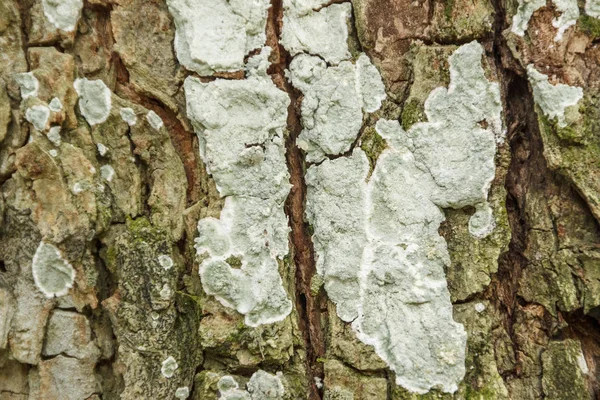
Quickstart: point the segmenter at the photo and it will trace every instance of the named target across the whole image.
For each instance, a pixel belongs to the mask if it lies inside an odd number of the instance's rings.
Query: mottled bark
[[[249,79],[262,73],[260,66],[201,72],[214,66],[183,58],[178,43],[185,39],[172,0],[0,0],[0,400],[48,399],[364,399],[591,399],[599,396],[600,322],[600,15],[595,0],[531,3],[531,15],[524,11],[525,0],[434,0],[270,1],[262,43],[271,48],[264,80],[289,97],[283,145],[290,188],[282,208],[289,224],[289,253],[275,259],[283,289],[292,305],[291,312],[273,322],[251,327],[225,296],[207,295],[200,274],[208,254],[194,247],[200,219],[220,218],[228,197],[210,169],[203,131],[210,123],[189,117],[190,98],[183,85],[186,78],[198,78],[196,84]],[[390,361],[356,332],[362,315],[346,322],[338,317],[343,301],[319,266],[322,227],[309,224],[307,170],[363,154],[369,167],[367,181],[378,174],[378,158],[398,145],[383,137],[380,121],[399,121],[398,131],[417,136],[415,125],[427,123],[431,93],[453,84],[451,56],[474,40],[482,46],[485,83],[500,89],[504,135],[496,142],[495,176],[486,195],[495,228],[481,235],[473,234],[468,223],[482,204],[438,201],[445,219],[438,230],[450,256],[444,270],[454,320],[466,330],[465,374],[454,393],[439,385],[420,395],[398,384]],[[363,125],[340,152],[314,151],[303,135],[309,117],[302,101],[315,101],[312,124],[326,123],[329,113],[315,117],[325,100],[302,85],[315,82],[317,69],[353,72],[363,52],[381,74],[387,97],[379,107],[356,106]],[[292,3],[301,17],[323,12],[329,28],[348,34],[341,52],[332,39],[324,45],[284,32],[286,14]],[[315,55],[313,73],[298,85],[289,72],[293,60]],[[246,268],[245,253],[222,259],[233,272]],[[347,303],[365,294],[365,281],[347,295]],[[259,46],[246,52],[242,64],[261,58]],[[264,155],[266,142],[244,144]],[[477,121],[483,131],[493,130],[493,120]],[[348,21],[337,18],[351,4],[353,13]],[[432,246],[428,260],[443,259]],[[214,0],[214,4],[235,7],[234,1]],[[361,87],[356,97],[367,97],[370,87]],[[188,0],[197,10],[207,2]],[[561,15],[576,15],[572,21],[560,20]],[[92,82],[89,97],[81,87]],[[387,350],[399,346],[392,336]],[[254,40],[264,32],[245,33]]]

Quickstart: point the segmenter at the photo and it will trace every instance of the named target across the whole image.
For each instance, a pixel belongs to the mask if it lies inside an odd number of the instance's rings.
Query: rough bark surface
[[[244,323],[244,316],[206,293],[198,271],[204,260],[194,247],[199,219],[218,218],[226,202],[201,158],[202,145],[188,116],[184,80],[191,76],[203,82],[245,79],[244,69],[200,76],[177,61],[175,21],[166,0],[84,0],[71,28],[51,22],[48,9],[77,6],[78,0],[0,0],[0,400],[129,399],[477,399],[592,399],[600,397],[600,151],[600,12],[594,12],[593,0],[573,2],[580,13],[556,41],[562,2],[548,1],[535,8],[522,35],[512,27],[528,0],[393,0],[311,1],[317,11],[351,4],[347,43],[353,62],[365,52],[382,76],[387,96],[379,110],[364,114],[363,125],[347,151],[310,163],[298,142],[304,128],[302,103],[307,95],[292,85],[287,70],[296,58],[282,43],[287,0],[271,0],[266,23],[266,46],[271,47],[267,77],[290,98],[285,136],[286,161],[291,188],[284,207],[289,226],[289,255],[277,260],[283,287],[294,306],[285,319],[253,328]],[[351,324],[340,319],[318,272],[313,228],[307,220],[307,169],[364,150],[372,173],[381,154],[389,146],[376,129],[377,120],[397,120],[405,131],[427,119],[425,103],[433,89],[450,85],[450,56],[461,46],[476,41],[484,47],[482,63],[487,80],[500,83],[505,139],[497,141],[496,172],[487,197],[496,227],[482,239],[471,235],[467,226],[475,208],[444,209],[445,219],[438,232],[446,241],[451,261],[444,270],[455,319],[467,332],[465,375],[454,394],[435,387],[425,394],[413,393],[396,384],[395,374],[371,346],[359,341]],[[544,104],[532,71],[546,75],[551,91],[566,87],[581,88],[581,98],[555,118],[547,110],[566,98],[563,93]],[[109,106],[83,93],[84,78],[107,89]],[[226,261],[235,270],[242,262],[234,257]],[[248,51],[244,63],[259,50]]]

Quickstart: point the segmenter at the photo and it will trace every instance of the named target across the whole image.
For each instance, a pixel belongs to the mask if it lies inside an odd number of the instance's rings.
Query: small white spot
[[[165,284],[159,294],[160,294],[161,298],[165,300],[169,300],[172,296],[173,295],[173,291],[171,289],[168,284]]]
[[[322,389],[323,387],[323,382],[322,378],[318,377],[314,377],[315,384],[318,389]]]
[[[84,191],[86,185],[83,184],[79,182],[77,182],[73,185],[72,189],[72,193],[74,194],[78,194]]]
[[[113,179],[115,172],[112,166],[108,165],[103,165],[100,169],[100,173],[102,178],[109,182]]]
[[[98,152],[101,156],[105,156],[108,151],[108,149],[105,145],[101,143],[97,143],[96,145]]]
[[[51,149],[50,151],[49,149],[49,154],[53,157],[57,157],[58,153],[57,150],[53,149]]]
[[[55,97],[50,101],[49,105],[49,109],[54,112],[58,112],[62,110],[62,104],[60,100],[56,97]]]
[[[178,387],[175,393],[175,397],[178,399],[183,400],[187,399],[189,396],[189,388],[187,387]]]
[[[175,359],[171,356],[170,356],[162,362],[161,371],[162,375],[167,378],[171,378],[175,373],[175,372],[178,368],[178,365]]]
[[[146,118],[148,122],[154,129],[159,130],[164,126],[162,119],[152,110],[147,113]]]
[[[577,362],[580,369],[584,375],[588,375],[589,373],[589,368],[588,368],[586,360],[583,354],[580,354],[577,358]]]
[[[482,303],[480,302],[475,305],[475,310],[479,313],[483,312],[486,308],[486,306]]]
[[[133,109],[128,107],[124,108],[120,108],[120,115],[124,122],[125,121],[129,126],[133,126],[135,125],[137,121],[137,117]]]
[[[61,142],[61,137],[60,133],[61,129],[60,126],[54,126],[49,129],[49,130],[47,134],[47,138],[56,146],[60,146]]]
[[[158,261],[161,266],[166,270],[168,270],[173,267],[173,261],[170,256],[166,255],[161,255],[158,257]]]

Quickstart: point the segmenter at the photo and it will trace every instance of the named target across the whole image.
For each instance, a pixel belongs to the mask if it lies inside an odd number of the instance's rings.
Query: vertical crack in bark
[[[267,44],[273,48],[275,62],[271,65],[269,72],[275,84],[289,95],[291,101],[288,110],[286,146],[286,156],[292,187],[285,206],[285,211],[288,217],[291,230],[290,238],[296,267],[295,286],[296,290],[295,298],[300,327],[305,345],[306,355],[306,368],[308,389],[307,398],[311,400],[322,399],[313,377],[323,378],[323,365],[318,360],[325,355],[325,344],[323,332],[321,325],[322,315],[321,311],[324,300],[322,292],[315,296],[311,292],[311,280],[316,271],[314,252],[311,236],[304,218],[304,211],[306,192],[306,186],[304,178],[305,166],[303,153],[296,144],[296,140],[302,129],[299,114],[301,95],[285,78],[284,72],[292,58],[279,43],[278,39],[281,33],[283,14],[282,0],[273,0],[269,13],[269,18],[267,30],[268,35]]]

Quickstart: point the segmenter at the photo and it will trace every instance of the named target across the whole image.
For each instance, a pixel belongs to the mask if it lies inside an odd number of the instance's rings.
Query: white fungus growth
[[[129,126],[133,126],[135,125],[137,121],[137,117],[133,109],[128,107],[126,107],[120,109],[120,115],[123,121],[125,121]]]
[[[70,32],[74,31],[81,13],[83,5],[83,0],[42,0],[44,14],[48,21],[58,29],[66,32]]]
[[[161,255],[158,257],[158,261],[161,266],[162,267],[166,270],[168,270],[172,268],[174,264],[173,261],[170,256],[166,255]]]
[[[164,125],[163,120],[152,110],[147,113],[146,118],[146,119],[151,126],[153,128],[156,130],[160,130],[163,126]]]
[[[60,133],[61,129],[60,126],[54,126],[49,129],[49,130],[47,134],[47,138],[57,147],[61,145],[61,141],[62,141]]]
[[[565,108],[577,105],[583,96],[583,89],[580,87],[575,87],[563,84],[552,85],[548,80],[547,76],[537,71],[531,63],[527,68],[528,79],[532,87],[535,102],[549,119],[556,119],[559,127],[564,127],[568,124],[565,119]]]
[[[596,18],[600,18],[600,0],[587,0],[585,6],[585,13],[590,16]]]
[[[351,323],[360,340],[371,345],[396,374],[396,383],[411,391],[424,394],[435,386],[446,392],[455,392],[465,373],[466,331],[452,319],[452,307],[444,273],[450,262],[447,245],[437,231],[444,218],[443,208],[485,205],[489,188],[495,172],[496,137],[503,133],[499,84],[487,80],[481,64],[483,49],[476,41],[458,48],[450,58],[450,86],[433,90],[424,104],[428,122],[417,123],[406,133],[397,121],[380,120],[375,128],[389,146],[379,157],[372,175],[366,184],[370,165],[363,151],[356,148],[351,156],[328,160],[307,170],[307,219],[314,228],[313,242],[317,259],[317,272],[323,276],[325,290],[336,304],[339,317]]]
[[[26,99],[30,97],[34,97],[37,96],[39,88],[39,82],[32,72],[28,72],[26,73],[18,73],[14,75],[16,83],[19,85],[22,99]]]
[[[99,156],[104,156],[107,154],[108,150],[108,149],[105,145],[101,143],[97,143],[96,145],[98,153],[101,155]]]
[[[175,398],[179,399],[180,400],[184,400],[188,398],[190,393],[189,388],[187,387],[180,387],[176,389],[175,394]]]
[[[62,109],[62,104],[59,98],[55,97],[50,101],[49,105],[49,109],[54,112],[60,112]]]
[[[26,120],[32,124],[36,130],[41,131],[45,130],[50,115],[50,111],[48,107],[43,105],[34,105],[26,110],[25,116]]]
[[[270,0],[168,0],[167,5],[176,25],[175,48],[179,62],[188,69],[194,71],[203,76],[211,75],[215,72],[232,71],[243,69],[244,57],[249,51],[263,46],[266,39],[265,31],[268,9],[270,5]]]
[[[40,291],[48,298],[57,297],[65,295],[72,286],[75,278],[75,270],[67,261],[63,259],[58,248],[51,244],[41,241],[34,255],[32,262],[32,271],[35,284]]]
[[[111,107],[111,93],[109,89],[102,80],[89,80],[86,78],[81,79],[76,79],[74,83],[74,87],[79,96],[79,108],[81,113],[91,126],[105,122],[110,113]]]
[[[558,30],[554,40],[559,41],[561,40],[565,31],[576,23],[579,16],[579,9],[577,4],[577,0],[552,0],[553,3],[560,15],[552,20],[552,25]],[[516,13],[513,17],[511,31],[520,36],[524,36],[528,26],[529,21],[535,11],[542,7],[546,6],[546,0],[519,0],[519,5]]]
[[[317,57],[301,54],[294,58],[290,65],[288,76],[294,86],[303,92],[304,96],[301,107],[303,130],[298,139],[298,146],[307,152],[307,162],[319,162],[327,155],[337,155],[348,151],[358,135],[363,122],[363,112],[373,112],[378,109],[386,95],[384,85],[377,69],[371,63],[366,55],[361,54],[355,65],[349,61],[342,61],[338,66],[328,67],[324,61]]]
[[[105,180],[109,182],[113,179],[115,172],[114,168],[110,165],[106,164],[108,165],[105,165],[101,166],[100,171],[101,177]]]
[[[476,303],[475,306],[475,310],[479,313],[483,312],[486,308],[486,306],[482,303]]]
[[[351,57],[348,47],[348,22],[351,16],[352,8],[350,3],[334,4],[324,7],[317,12],[313,10],[313,6],[319,7],[328,1],[316,1],[308,2],[296,0],[284,0],[283,29],[281,35],[281,43],[292,56],[303,52],[320,56],[329,63],[336,64]]]
[[[175,373],[175,372],[178,368],[178,365],[175,359],[171,356],[170,356],[162,362],[161,367],[161,372],[164,377],[169,378],[173,377]]]
[[[212,295],[223,304],[245,315],[245,323],[251,327],[283,320],[291,311],[292,305],[284,289],[278,272],[279,262],[288,252],[288,225],[283,206],[290,189],[289,176],[285,158],[284,135],[290,98],[275,86],[269,78],[256,77],[243,80],[217,80],[204,84],[198,78],[189,77],[184,84],[187,102],[187,113],[198,135],[201,155],[208,172],[212,174],[220,195],[226,199],[219,219],[211,218],[201,219],[198,224],[199,235],[195,245],[199,255],[207,255],[200,267],[200,274],[205,292]],[[231,256],[241,260],[241,268],[234,268],[226,262]]]
[[[251,377],[247,385],[247,390],[240,389],[238,384],[232,376],[223,376],[217,384],[220,395],[220,399],[227,400],[279,400],[283,399],[285,391],[281,378],[282,373],[278,372],[275,376],[262,370],[258,370]]]

